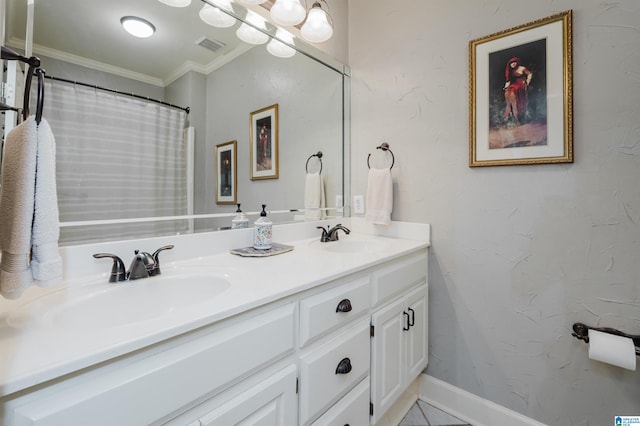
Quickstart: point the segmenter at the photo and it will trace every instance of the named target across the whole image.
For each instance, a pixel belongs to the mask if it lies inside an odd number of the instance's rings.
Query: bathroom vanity
[[[229,254],[229,249],[250,245],[252,229],[64,248],[66,283],[53,289],[30,289],[20,301],[0,301],[0,417],[2,425],[205,425],[257,424],[266,425],[366,425],[378,422],[427,365],[428,271],[429,224],[394,223],[382,230],[357,219],[343,219],[352,232],[335,242],[321,243],[315,226],[329,221],[274,226],[273,241],[294,245],[294,251],[273,257],[247,258]],[[133,249],[152,250],[165,244],[174,244],[176,249],[163,253],[162,276],[108,285],[109,262],[92,259],[93,252],[133,253]]]

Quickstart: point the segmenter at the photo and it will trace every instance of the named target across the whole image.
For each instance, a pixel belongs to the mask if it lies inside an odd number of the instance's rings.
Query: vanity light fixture
[[[293,35],[284,29],[278,28],[275,37],[267,44],[267,48],[268,52],[274,56],[281,58],[288,58],[294,56],[296,52],[295,49],[289,46],[294,44]],[[290,45],[284,44],[286,43]]]
[[[186,7],[190,5],[191,1],[192,0],[158,0],[162,3],[172,7]]]
[[[259,29],[266,31],[265,21],[261,16],[249,10],[245,19],[247,23],[243,23],[236,32],[239,39],[247,43],[257,45],[266,43],[270,37],[265,33],[260,31]]]
[[[217,0],[213,1],[217,6],[213,6],[209,4],[205,4],[199,13],[200,18],[206,23],[212,26],[220,28],[227,28],[233,26],[237,20],[234,17],[227,14],[221,9],[231,11],[231,0]]]
[[[306,16],[306,9],[300,2],[300,0],[276,0],[270,10],[270,15],[275,23],[286,26],[294,26],[302,22]]]
[[[330,16],[322,7],[321,1],[329,8],[325,0],[317,0],[314,3],[308,13],[307,19],[301,28],[301,34],[304,39],[310,42],[317,43],[327,41],[333,34],[333,24]]]
[[[139,38],[145,38],[149,37],[154,34],[155,30],[156,30],[155,26],[148,21],[144,19],[138,17],[132,16],[125,16],[120,19],[121,24],[126,31],[132,35]]]

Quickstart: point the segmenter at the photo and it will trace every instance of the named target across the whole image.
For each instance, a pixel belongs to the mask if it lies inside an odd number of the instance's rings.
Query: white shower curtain
[[[185,147],[182,136],[187,114],[178,109],[124,95],[54,80],[46,82],[44,116],[49,123],[56,138],[57,187],[61,222],[184,215],[187,211],[187,189]],[[127,224],[61,228],[61,241],[67,243],[103,239],[120,239],[183,232],[189,224],[185,221],[165,221]]]

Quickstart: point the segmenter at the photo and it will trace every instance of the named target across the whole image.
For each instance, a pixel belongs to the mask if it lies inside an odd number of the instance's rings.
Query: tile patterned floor
[[[400,426],[471,426],[464,422],[435,407],[432,406],[423,401],[418,400],[412,407],[399,425]]]

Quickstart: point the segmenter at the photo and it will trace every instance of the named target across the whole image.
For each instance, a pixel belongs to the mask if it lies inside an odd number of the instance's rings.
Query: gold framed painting
[[[278,179],[279,146],[278,141],[278,104],[275,104],[250,113],[250,160],[251,180],[272,179]]]
[[[215,154],[217,170],[216,177],[216,204],[236,204],[237,200],[237,141],[232,141],[216,145],[215,150]]]
[[[471,41],[469,45],[470,77],[469,128],[470,137],[469,167],[558,163],[573,163],[572,82],[572,12],[571,10]]]

